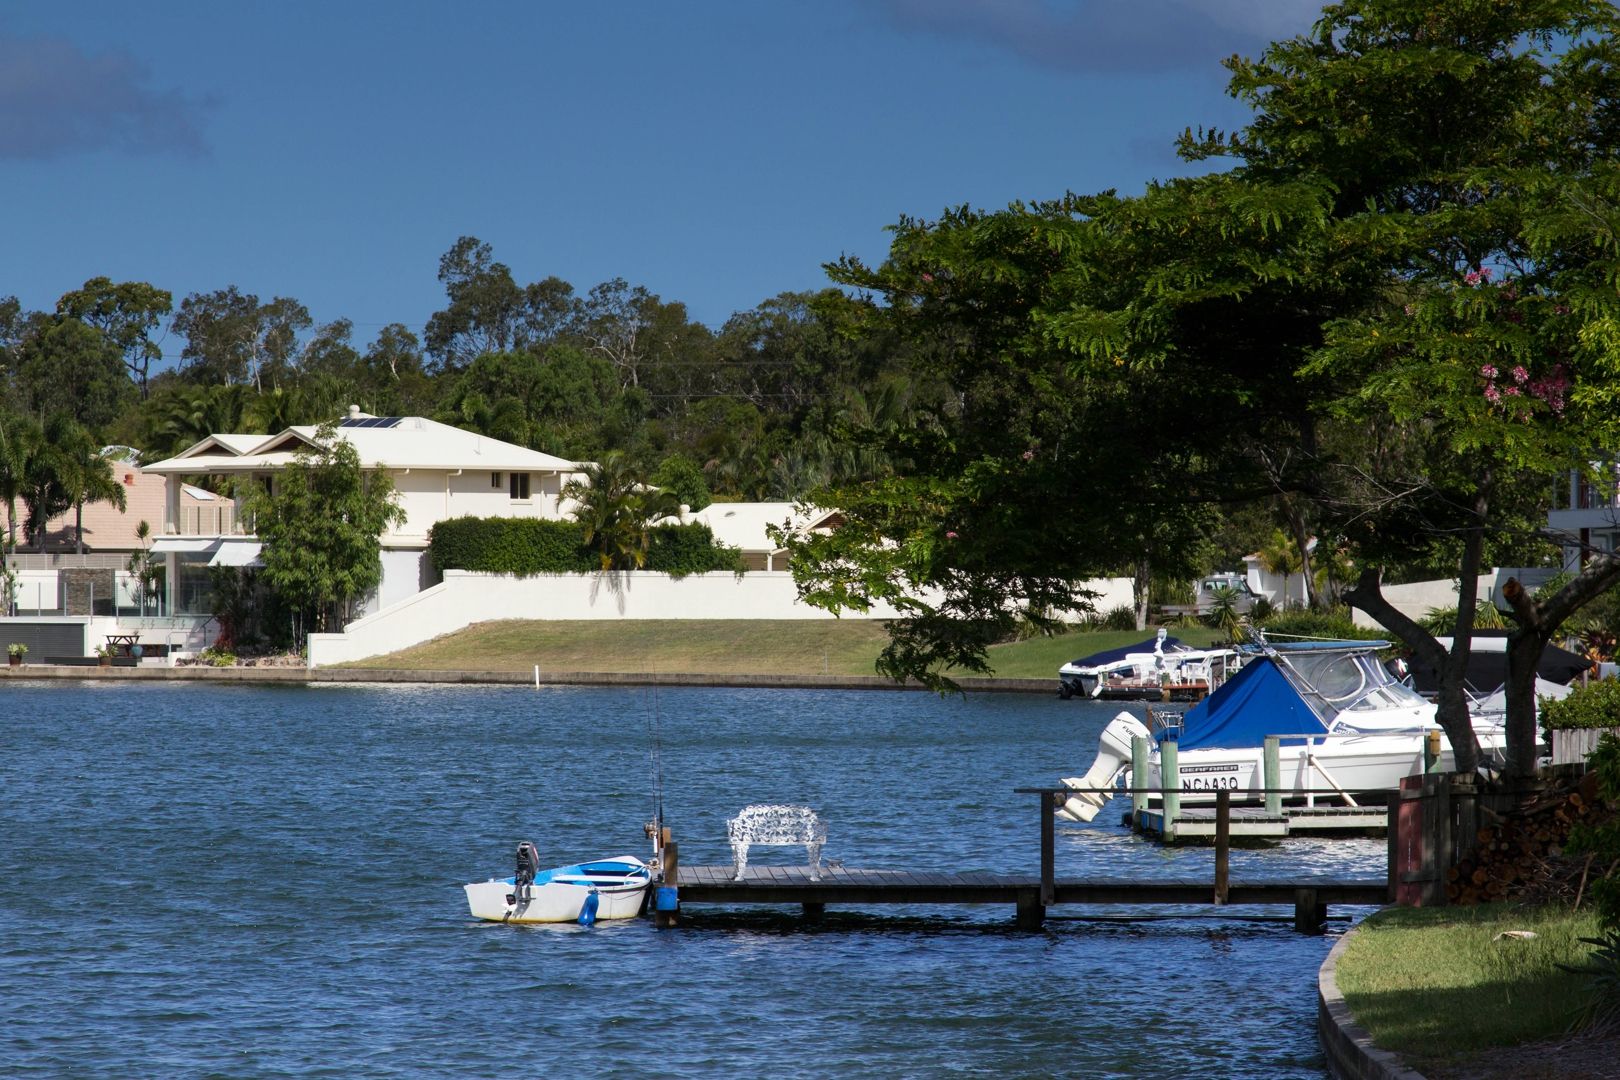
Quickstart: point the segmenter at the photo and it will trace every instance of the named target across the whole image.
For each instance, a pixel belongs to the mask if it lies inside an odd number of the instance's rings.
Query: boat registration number
[[[1237,790],[1240,785],[1240,765],[1236,763],[1221,763],[1180,767],[1182,791],[1204,791]]]

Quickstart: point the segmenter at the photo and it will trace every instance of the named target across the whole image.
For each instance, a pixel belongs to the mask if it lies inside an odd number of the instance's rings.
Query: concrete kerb
[[[1377,1048],[1368,1032],[1355,1021],[1343,998],[1336,981],[1337,963],[1354,935],[1361,929],[1358,925],[1343,935],[1333,948],[1319,970],[1318,985],[1318,1033],[1329,1072],[1340,1080],[1425,1080],[1422,1074],[1407,1067],[1397,1054]]]
[[[268,683],[387,683],[533,685],[534,671],[428,670],[370,668],[348,668],[164,666],[121,667],[27,664],[15,667],[0,665],[0,677],[15,679],[177,681]],[[882,676],[775,675],[752,674],[541,672],[540,685],[621,686],[682,686],[778,689],[919,690],[918,684],[900,684]],[[1056,680],[968,678],[959,680],[964,690],[1057,695]]]

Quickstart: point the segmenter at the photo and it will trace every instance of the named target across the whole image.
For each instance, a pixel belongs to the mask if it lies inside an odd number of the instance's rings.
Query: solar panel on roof
[[[338,426],[342,428],[395,428],[401,421],[402,417],[365,417],[343,419]]]

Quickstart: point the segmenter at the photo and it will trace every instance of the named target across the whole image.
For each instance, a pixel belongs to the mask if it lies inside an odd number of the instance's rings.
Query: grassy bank
[[[667,672],[715,674],[872,675],[876,658],[888,640],[882,624],[866,620],[675,620],[563,621],[513,620],[484,623],[388,656],[368,659],[352,666],[431,670],[527,671],[538,663],[543,670],[590,672]],[[1074,657],[1142,640],[1138,631],[1069,634],[995,646],[990,652],[995,675],[1002,677],[1052,679],[1055,688],[1057,667]],[[1217,631],[1200,629],[1174,631],[1184,641],[1200,643],[1217,639]]]
[[[1390,909],[1369,918],[1348,945],[1338,965],[1337,979],[1348,1007],[1379,1047],[1399,1053],[1420,1071],[1460,1062],[1484,1050],[1564,1035],[1584,1010],[1588,981],[1557,966],[1582,962],[1591,950],[1578,939],[1598,934],[1597,918],[1590,912],[1496,904],[1462,908]],[[1531,931],[1534,939],[1499,937],[1504,931]]]

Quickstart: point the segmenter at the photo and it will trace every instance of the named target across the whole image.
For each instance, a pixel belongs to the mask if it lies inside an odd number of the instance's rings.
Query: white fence
[[[829,619],[829,612],[799,602],[791,575],[786,571],[694,574],[677,580],[657,572],[618,572],[591,574],[557,574],[523,577],[452,570],[445,573],[444,581],[350,624],[342,633],[308,635],[308,666],[321,667],[394,652],[456,631],[477,622],[511,619],[577,620],[652,619]],[[1095,604],[1102,612],[1115,602],[1121,580],[1128,598],[1130,579],[1112,579],[1089,584],[1104,594]],[[843,618],[892,619],[898,614],[885,605],[865,613],[845,612]]]
[[[1595,751],[1602,736],[1608,734],[1620,738],[1620,728],[1588,729],[1556,729],[1550,732],[1551,740],[1551,763],[1555,765],[1583,763]]]

